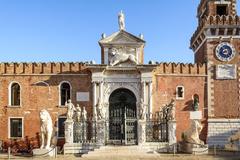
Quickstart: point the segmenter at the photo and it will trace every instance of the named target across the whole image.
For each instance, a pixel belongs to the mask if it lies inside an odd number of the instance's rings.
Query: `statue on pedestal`
[[[53,126],[51,117],[47,110],[43,109],[44,110],[41,110],[39,115],[40,117],[40,129],[41,147],[39,148],[44,149],[49,149],[51,144],[52,134],[53,130]]]
[[[82,118],[84,122],[87,121],[87,111],[86,110],[84,105],[82,113]]]
[[[73,118],[74,111],[76,110],[72,102],[71,103],[71,99],[70,99],[65,103],[65,107],[66,105],[68,110],[67,111],[67,120],[72,120]]]
[[[97,112],[97,116],[98,120],[101,120],[105,118],[105,113],[104,106],[103,106],[100,98],[98,98],[98,101],[96,107]]]
[[[193,109],[194,111],[198,111],[199,109],[199,99],[198,95],[194,95],[193,100]]]
[[[125,30],[125,16],[122,10],[118,15],[118,18],[119,30]]]
[[[175,101],[172,99],[169,105],[168,104],[169,110],[169,120],[174,121],[176,120],[176,110]]]
[[[76,111],[76,121],[79,122],[81,121],[81,109],[79,105],[80,104],[77,104]]]

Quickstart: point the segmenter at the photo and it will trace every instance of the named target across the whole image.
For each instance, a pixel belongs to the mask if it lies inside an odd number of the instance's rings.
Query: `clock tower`
[[[227,142],[226,134],[230,132],[236,127],[235,123],[239,123],[240,113],[240,65],[239,61],[240,43],[240,18],[237,14],[236,9],[236,0],[201,0],[200,4],[199,4],[197,13],[198,21],[198,27],[191,39],[190,47],[194,51],[195,63],[207,63],[208,67],[208,74],[206,86],[206,92],[207,102],[205,107],[208,114],[208,141],[209,145],[214,144],[221,145],[225,145]],[[229,127],[221,132],[219,128],[217,129],[218,124],[225,125]],[[220,131],[219,135],[213,132],[216,129]],[[214,139],[219,138],[218,142]]]

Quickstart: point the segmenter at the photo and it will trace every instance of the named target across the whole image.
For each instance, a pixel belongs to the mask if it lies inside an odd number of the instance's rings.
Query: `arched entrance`
[[[134,94],[134,93],[127,89],[122,88],[116,90],[110,95],[109,102],[109,139],[111,143],[125,145],[132,145],[137,144],[137,119],[136,98]]]

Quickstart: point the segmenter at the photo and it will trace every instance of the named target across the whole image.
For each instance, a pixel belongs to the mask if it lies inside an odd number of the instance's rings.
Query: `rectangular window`
[[[23,136],[23,119],[21,118],[10,118],[10,138],[22,138]]]
[[[178,86],[176,89],[176,99],[184,99],[184,87],[182,86]]]
[[[62,117],[58,118],[58,137],[62,138],[65,137],[64,130],[65,132],[64,123],[65,122],[67,118],[65,117]]]
[[[225,5],[221,5],[217,6],[217,15],[222,16],[223,15],[227,15],[227,6]]]

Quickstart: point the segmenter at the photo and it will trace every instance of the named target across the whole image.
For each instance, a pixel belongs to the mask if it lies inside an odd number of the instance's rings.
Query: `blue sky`
[[[162,62],[193,62],[193,53],[189,48],[189,41],[197,26],[196,11],[199,0],[175,0],[171,1],[155,0],[0,0],[0,61],[3,62],[37,62],[62,61],[66,62],[73,61],[83,61],[94,60],[100,64],[100,48],[98,44],[102,33],[109,35],[118,30],[117,14],[120,10],[124,11],[126,19],[126,30],[131,33],[137,35],[143,33],[146,41],[145,54],[145,60],[146,64],[150,60],[154,60]]]

